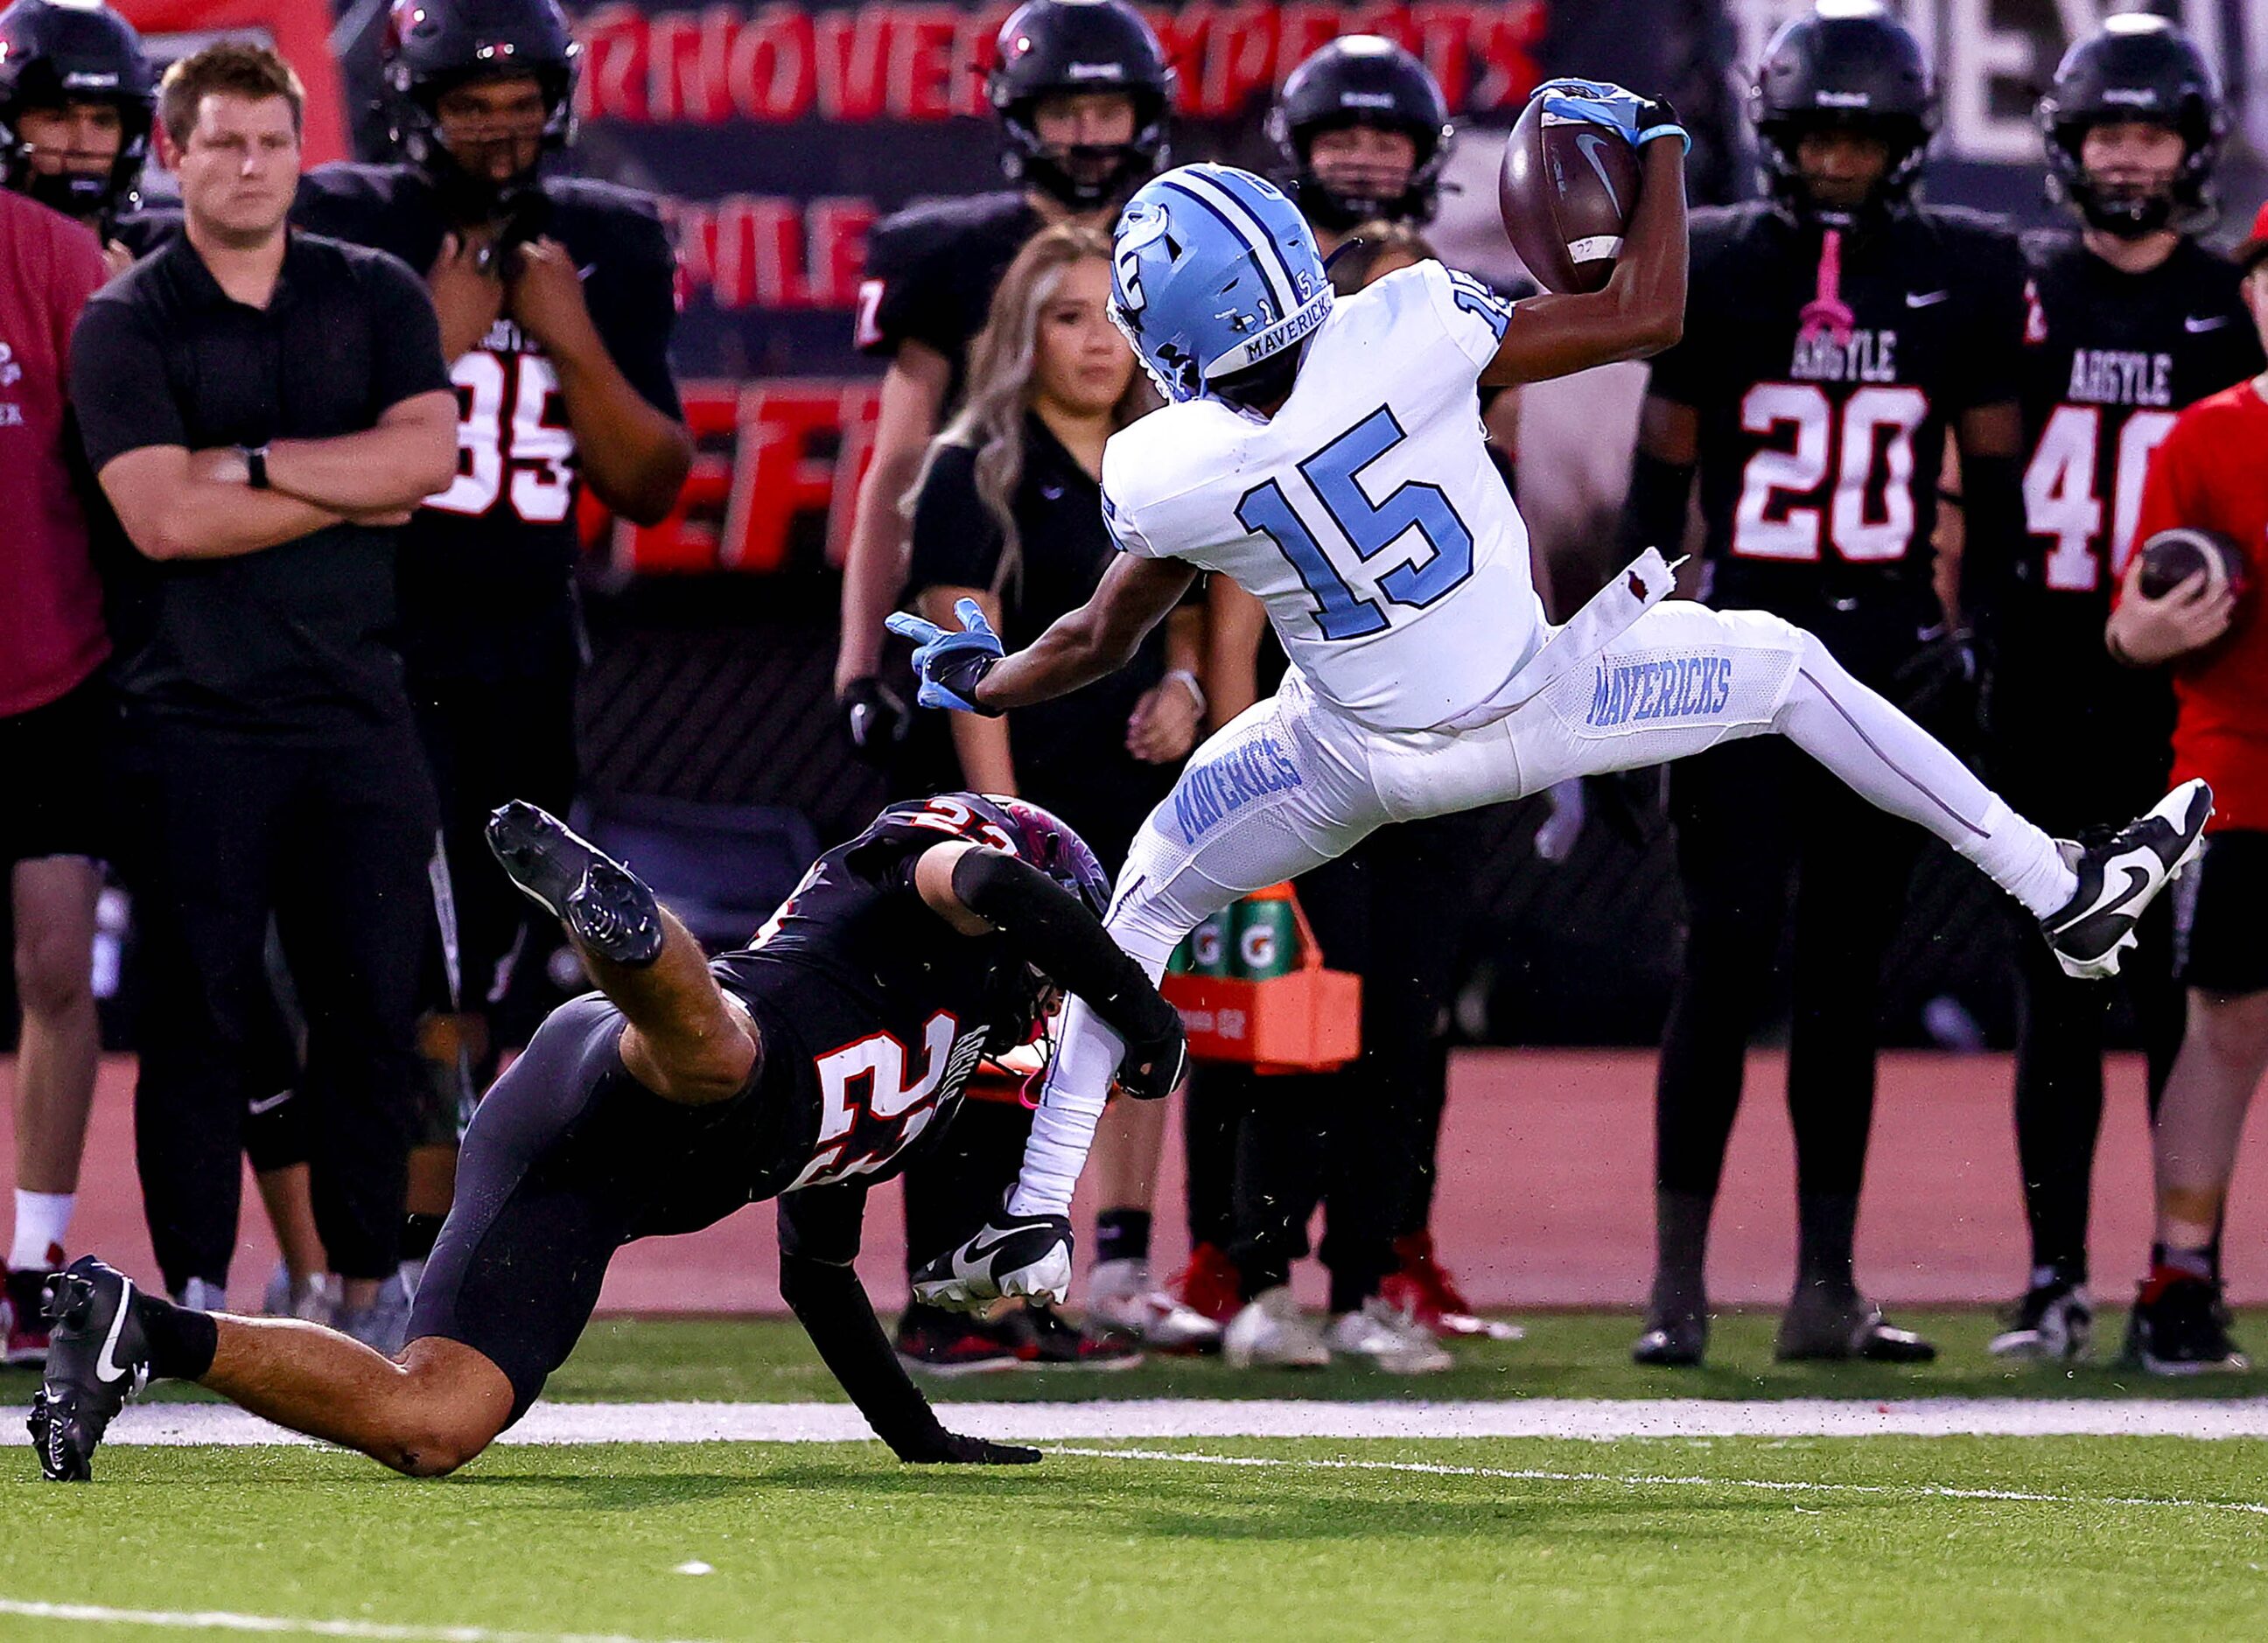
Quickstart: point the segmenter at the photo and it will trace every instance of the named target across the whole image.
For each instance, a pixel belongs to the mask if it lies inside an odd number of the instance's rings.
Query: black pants
[[[321,745],[291,745],[162,724],[131,727],[122,751],[121,814],[131,838],[123,862],[135,898],[143,967],[136,1148],[152,1241],[166,1286],[177,1292],[191,1278],[225,1283],[236,1234],[246,1106],[274,1062],[275,1004],[262,950],[272,910],[307,1023],[307,1114],[316,1223],[335,1269],[350,1278],[382,1278],[395,1264],[413,1109],[415,1006],[419,961],[432,914],[427,872],[437,818],[423,755],[405,713],[399,723],[352,729]]]
[[[2077,979],[2064,975],[2029,917],[2015,942],[2021,985],[2014,1099],[2019,1155],[2034,1269],[2053,1268],[2075,1282],[2087,1278],[2092,1173],[2104,1103],[2102,1065],[2106,1017],[2123,991],[2132,1013],[2146,1057],[2149,1112],[2154,1118],[2184,1029],[2184,995],[2173,973],[2171,895],[2161,896],[2145,915],[2115,984]]]
[[[497,869],[484,842],[490,812],[510,799],[523,799],[563,816],[574,799],[578,771],[574,722],[575,674],[565,670],[495,680],[425,678],[411,682],[418,732],[429,760],[440,807],[443,844],[453,906],[460,1008],[490,1014],[494,1050],[523,1046],[543,1014],[543,996],[518,969],[523,955],[534,965],[556,943],[556,927]],[[425,1003],[431,1010],[453,1007],[438,969],[428,976]]]
[[[1923,833],[1868,805],[1806,755],[1775,738],[1733,742],[1679,763],[1671,770],[1671,810],[1689,920],[1683,961],[1667,1025],[1657,1082],[1657,1185],[1664,1190],[1712,1197],[1719,1186],[1729,1133],[1741,1096],[1745,1053],[1768,993],[1773,963],[1793,903],[1794,955],[1787,1101],[1794,1134],[1799,1193],[1855,1197],[1860,1189],[1874,1092],[1878,994],[1882,956],[1897,927]]]
[[[1263,1077],[1219,1066],[1202,1070],[1204,1124],[1218,1131],[1221,1109],[1242,1113],[1234,1149],[1233,1231],[1227,1245],[1248,1296],[1287,1281],[1292,1264],[1307,1253],[1307,1227],[1319,1201],[1328,1209],[1321,1256],[1330,1272],[1334,1311],[1358,1307],[1396,1265],[1393,1240],[1423,1227],[1430,1204],[1446,1066],[1434,1028],[1452,988],[1469,893],[1456,876],[1469,868],[1476,820],[1462,815],[1383,828],[1345,856],[1300,878],[1296,888],[1329,966],[1363,976],[1362,1057],[1336,1073]],[[1192,1236],[1200,1237],[1197,1166],[1192,1156]]]

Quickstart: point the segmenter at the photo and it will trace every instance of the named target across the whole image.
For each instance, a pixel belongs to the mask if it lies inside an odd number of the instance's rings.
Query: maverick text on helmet
[[[154,77],[136,30],[117,13],[99,5],[52,4],[50,0],[18,0],[0,12],[0,182],[73,217],[113,217],[132,209],[147,152],[154,105]],[[120,144],[107,168],[49,172],[35,166],[33,149],[18,123],[26,110],[61,110],[77,102],[114,104],[120,114]]]

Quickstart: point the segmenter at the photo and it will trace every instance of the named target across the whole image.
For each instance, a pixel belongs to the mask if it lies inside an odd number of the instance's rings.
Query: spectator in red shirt
[[[15,976],[21,1013],[15,1094],[15,1229],[0,1307],[7,1364],[43,1362],[48,1333],[38,1300],[48,1273],[60,1265],[79,1168],[99,1047],[90,962],[99,880],[101,748],[111,711],[99,670],[111,651],[87,528],[66,440],[66,389],[70,335],[85,302],[108,276],[100,242],[72,220],[11,190],[0,188],[0,764],[11,797],[0,812],[0,869],[7,870],[13,911]]]
[[[2268,631],[2252,600],[2209,591],[2203,571],[2157,600],[2139,594],[2140,554],[2132,559],[2105,636],[2113,657],[2133,667],[2171,663],[2178,711],[2174,740],[2176,780],[2202,776],[2213,785],[2216,806],[2198,867],[2175,891],[2176,970],[2186,990],[2186,1032],[2154,1127],[2157,1190],[2156,1248],[2129,1328],[2127,1355],[2154,1374],[2187,1374],[2250,1367],[2228,1332],[2215,1259],[2218,1233],[2246,1109],[2268,1060],[2268,951],[2257,939],[2254,912],[2268,892]],[[2240,544],[2254,586],[2268,579],[2268,372],[2198,402],[2182,413],[2150,463],[2136,535],[2139,542],[2177,525],[2219,533]],[[2239,254],[2244,298],[2264,342],[2268,342],[2268,205]]]

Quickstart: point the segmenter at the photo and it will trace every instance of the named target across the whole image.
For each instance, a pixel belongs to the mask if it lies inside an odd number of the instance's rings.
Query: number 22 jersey
[[[540,344],[504,314],[474,349],[450,363],[459,404],[459,475],[427,502],[401,534],[399,581],[403,648],[416,673],[488,679],[571,668],[577,641],[571,577],[578,549],[575,509],[580,488],[579,457],[556,372]],[[525,205],[517,232],[559,239],[577,265],[593,320],[615,364],[641,396],[673,419],[682,416],[666,355],[675,316],[674,254],[651,198],[629,189],[585,179],[545,178]],[[449,226],[431,185],[409,166],[330,164],[303,178],[292,219],[299,227],[391,253],[423,276],[434,264]]]
[[[1478,408],[1476,378],[1494,355],[1512,311],[1478,282],[1429,261],[1388,275],[1337,305],[1310,339],[1290,398],[1267,419],[1208,398],[1166,406],[1113,436],[1106,448],[1102,475],[1106,522],[1121,549],[1144,557],[1173,557],[1230,578],[1260,600],[1291,662],[1317,695],[1369,727],[1388,732],[1431,730],[1489,698],[1541,645],[1545,615],[1531,579],[1528,532],[1489,453]]]

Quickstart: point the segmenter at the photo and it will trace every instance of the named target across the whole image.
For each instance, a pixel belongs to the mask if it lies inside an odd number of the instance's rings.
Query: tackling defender
[[[1513,306],[1432,262],[1392,275],[1336,307],[1310,232],[1282,194],[1251,174],[1216,165],[1181,167],[1145,186],[1119,220],[1113,310],[1173,404],[1114,437],[1104,458],[1104,509],[1123,553],[1089,603],[1012,658],[968,608],[960,633],[900,615],[891,624],[917,641],[924,703],[989,713],[1056,696],[1112,670],[1204,569],[1231,577],[1260,598],[1295,665],[1284,687],[1210,739],[1137,838],[1108,919],[1111,932],[1153,976],[1184,933],[1235,897],[1331,860],[1383,823],[1517,798],[1575,775],[1663,763],[1740,736],[1783,733],[1870,800],[1942,837],[2032,911],[2067,971],[2112,974],[2139,914],[2193,853],[2212,803],[2203,782],[2186,784],[2102,847],[2060,845],[1984,787],[1951,754],[1848,673],[1815,637],[1775,615],[1664,603],[1670,570],[1651,549],[1563,628],[1549,628],[1530,578],[1525,527],[1489,465],[1476,414],[1476,385],[1531,382],[1660,350],[1682,333],[1686,267],[1682,132],[1668,107],[1611,85],[1562,79],[1542,87],[1546,118],[1594,123],[1640,151],[1646,183],[1613,277],[1602,292],[1544,296]],[[1019,1180],[996,1223],[923,1272],[916,1291],[939,1304],[975,1305],[1003,1293],[1061,1297],[1071,1278],[1069,1202],[1123,1043],[1093,1011],[1071,1005]]]
[[[556,1010],[476,1109],[464,1141],[458,1195],[415,1300],[407,1348],[391,1359],[342,1333],[306,1323],[199,1313],[153,1297],[92,1256],[77,1262],[50,1286],[53,1349],[28,1424],[46,1476],[83,1481],[109,1421],[150,1377],[191,1378],[261,1416],[422,1477],[453,1471],[524,1414],[584,1330],[615,1249],[635,1238],[699,1230],[755,1200],[779,1198],[782,1293],[876,1433],[905,1462],[1002,1463],[1037,1461],[1037,1452],[946,1433],[900,1365],[852,1269],[867,1190],[946,1120],[978,1058],[1030,1041],[1062,989],[1081,995],[1131,1051],[1123,1078],[1130,1095],[1161,1097],[1181,1079],[1188,1054],[1177,1017],[1098,923],[1110,884],[1085,843],[1049,813],[1024,802],[961,793],[891,807],[859,837],[821,856],[749,948],[707,963],[694,939],[634,876],[534,807],[514,801],[491,818],[488,841],[513,882],[561,922],[600,989]]]

